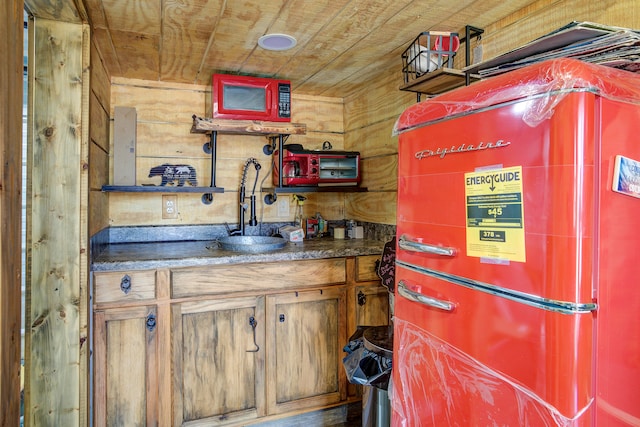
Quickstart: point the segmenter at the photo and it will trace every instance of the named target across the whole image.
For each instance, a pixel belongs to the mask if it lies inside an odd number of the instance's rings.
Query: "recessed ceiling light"
[[[294,47],[297,42],[295,38],[289,35],[285,34],[267,34],[259,38],[258,42],[259,46],[265,49],[275,51],[281,51],[290,49]]]

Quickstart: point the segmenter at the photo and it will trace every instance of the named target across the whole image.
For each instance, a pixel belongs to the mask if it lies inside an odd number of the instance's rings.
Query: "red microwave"
[[[223,74],[212,74],[212,102],[214,118],[244,120],[253,120],[283,122],[291,122],[291,81],[257,77]]]

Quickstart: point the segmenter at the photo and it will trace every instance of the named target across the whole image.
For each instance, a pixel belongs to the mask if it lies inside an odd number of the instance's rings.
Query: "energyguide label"
[[[523,198],[522,166],[465,173],[466,221],[466,250],[468,256],[497,259],[521,262],[526,262]]]

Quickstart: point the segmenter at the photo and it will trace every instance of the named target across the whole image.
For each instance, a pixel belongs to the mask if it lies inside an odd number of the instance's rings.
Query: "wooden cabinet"
[[[353,308],[354,314],[355,326],[377,326],[389,324],[389,297],[387,289],[382,286],[378,283],[366,284],[355,286],[352,291],[355,304]]]
[[[355,332],[357,326],[373,326],[388,325],[390,320],[389,315],[389,299],[388,290],[380,284],[381,282],[376,272],[376,262],[381,258],[377,255],[370,256],[361,256],[350,260],[349,268],[352,273],[349,275],[352,279],[349,283],[349,301],[348,305],[349,309],[349,334]]]
[[[265,416],[264,377],[265,349],[264,338],[264,296],[183,302],[172,305],[172,366],[174,374],[173,395],[174,426],[197,421],[210,425],[217,425]]]
[[[157,374],[158,364],[158,345],[156,321],[157,311],[154,305],[128,308],[101,310],[96,312],[94,317],[95,391],[95,409],[94,418],[96,426],[137,426],[154,425],[158,423],[158,378]]]
[[[341,362],[342,356],[342,348],[345,343],[345,321],[346,311],[344,286],[310,291],[292,292],[267,296],[267,361],[268,378],[267,387],[268,410],[270,414],[278,414],[313,406],[317,407],[338,402],[345,396],[346,384]]]
[[[285,262],[190,267],[144,271],[94,273],[94,377],[95,425],[224,426],[246,425],[259,419],[280,419],[288,414],[326,407],[358,397],[347,391],[347,379],[342,364],[343,348],[356,322],[383,324],[385,318],[386,290],[378,285],[370,270],[376,257],[350,257]],[[366,303],[360,306],[356,303],[358,292],[366,296]]]
[[[94,315],[95,395],[94,421],[96,426],[130,425],[139,426],[157,423],[158,417],[158,352],[159,345],[157,323],[158,311],[155,303],[156,289],[156,271],[139,271],[126,273],[118,272],[94,273],[94,298],[97,308]]]

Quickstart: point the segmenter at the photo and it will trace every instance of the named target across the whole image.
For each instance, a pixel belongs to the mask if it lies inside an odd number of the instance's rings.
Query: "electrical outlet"
[[[289,201],[287,197],[282,197],[277,200],[277,216],[280,217],[289,217],[290,213],[290,210]]]
[[[177,200],[177,195],[162,195],[162,219],[174,219],[178,217]]]

